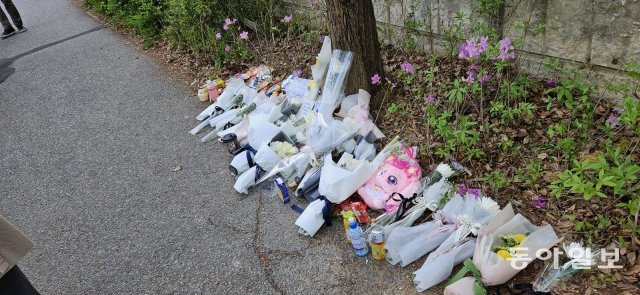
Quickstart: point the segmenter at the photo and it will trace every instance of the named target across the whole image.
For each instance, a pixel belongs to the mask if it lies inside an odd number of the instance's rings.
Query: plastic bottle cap
[[[347,218],[347,219],[355,216],[353,212],[354,211],[347,211],[343,213],[343,218]]]
[[[357,228],[358,224],[355,219],[354,217],[349,217],[348,219],[349,223],[349,227],[352,229],[353,229]]]

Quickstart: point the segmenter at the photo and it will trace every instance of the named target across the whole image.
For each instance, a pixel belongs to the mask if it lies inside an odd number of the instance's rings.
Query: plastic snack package
[[[505,283],[523,269],[531,262],[536,259],[535,253],[541,249],[548,249],[560,241],[554,231],[551,225],[540,227],[533,225],[530,221],[520,214],[515,215],[510,204],[484,228],[479,232],[477,244],[473,256],[473,263],[480,272],[482,276],[482,284],[485,286],[493,286]],[[509,260],[501,257],[492,251],[494,247],[500,242],[499,236],[514,233],[526,234],[526,238],[520,243],[517,253],[518,260],[517,264],[521,269],[514,268]],[[473,290],[468,288],[470,281],[474,281],[474,278],[468,277],[459,280],[449,285],[445,291],[445,294],[473,294]]]

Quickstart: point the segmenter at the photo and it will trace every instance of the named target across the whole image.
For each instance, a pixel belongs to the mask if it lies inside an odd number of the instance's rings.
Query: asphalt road
[[[29,31],[0,41],[0,67],[7,80],[0,83],[0,213],[34,240],[35,247],[19,265],[42,294],[224,294],[379,293],[395,294],[416,292],[409,276],[423,261],[404,269],[354,256],[350,246],[345,242],[341,225],[325,228],[313,239],[299,235],[294,224],[297,214],[279,201],[270,191],[259,188],[243,199],[232,188],[234,179],[227,170],[230,157],[222,145],[214,142],[204,144],[187,132],[197,123],[194,118],[206,105],[199,102],[183,83],[178,83],[150,58],[66,0],[14,0]],[[432,294],[441,294],[441,289],[435,289]]]

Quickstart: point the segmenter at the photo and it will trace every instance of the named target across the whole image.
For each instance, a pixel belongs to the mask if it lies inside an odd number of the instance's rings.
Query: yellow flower
[[[504,259],[508,259],[513,257],[512,256],[510,252],[506,250],[499,250],[496,254]]]
[[[518,243],[518,244],[522,243],[522,242],[526,237],[526,235],[522,234],[517,234],[516,233],[515,238]]]

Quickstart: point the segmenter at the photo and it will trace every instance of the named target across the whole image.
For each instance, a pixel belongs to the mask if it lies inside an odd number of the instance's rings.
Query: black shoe
[[[8,32],[6,31],[1,34],[3,35],[0,35],[0,39],[4,39],[14,35],[18,33],[14,30]]]
[[[22,33],[27,31],[27,28],[25,27],[21,27],[23,28],[19,28],[18,33]]]

